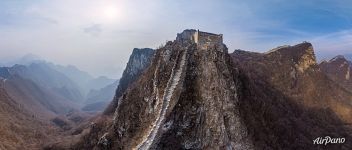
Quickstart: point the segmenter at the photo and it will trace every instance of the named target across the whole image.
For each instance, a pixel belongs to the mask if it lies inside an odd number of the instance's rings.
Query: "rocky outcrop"
[[[352,142],[324,146],[312,144],[312,140],[321,137],[329,136],[350,138],[351,128],[345,125],[351,123],[351,94],[330,80],[321,72],[319,67],[316,63],[311,43],[303,43],[293,46],[283,46],[266,53],[257,53],[242,51],[238,50],[231,54],[236,68],[240,73],[239,77],[241,85],[240,100],[240,111],[243,119],[254,142],[255,149],[351,149]]]
[[[312,66],[317,65],[317,64],[314,52],[313,47],[310,43],[306,42],[293,46],[281,46],[271,50],[265,54],[267,57],[278,60],[283,62],[288,61],[291,63],[293,63],[296,70],[301,72],[302,73],[306,70]]]
[[[139,77],[146,68],[148,68],[151,62],[155,52],[153,49],[147,48],[137,49],[139,48],[134,48],[126,67],[120,80],[114,97],[113,100],[105,111],[104,114],[110,115],[110,114],[114,113],[115,108],[117,107],[118,101],[119,99],[126,90],[130,84],[132,84],[135,80],[139,78]]]

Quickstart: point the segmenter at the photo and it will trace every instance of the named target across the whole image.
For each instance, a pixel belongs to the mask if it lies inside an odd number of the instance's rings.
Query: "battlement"
[[[221,34],[216,34],[212,33],[204,32],[197,30],[191,29],[187,29],[182,32],[177,34],[176,41],[181,41],[179,42],[186,41],[191,41],[195,43],[201,48],[207,48],[208,46],[212,46],[218,44],[222,45],[223,43],[223,35]]]

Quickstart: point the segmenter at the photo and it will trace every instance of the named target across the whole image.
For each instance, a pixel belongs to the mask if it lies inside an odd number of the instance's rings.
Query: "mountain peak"
[[[295,67],[301,72],[303,72],[310,67],[314,65],[317,65],[316,56],[315,58],[314,50],[312,44],[307,42],[305,42],[292,46],[287,45],[278,47],[274,49],[273,49],[266,53],[268,56],[275,57],[279,57],[282,59],[286,60],[291,61],[294,63],[295,63]]]
[[[345,58],[346,57],[342,55],[338,55],[336,56],[330,60],[328,61],[331,62],[337,62],[335,61],[343,62],[347,62],[349,61]]]
[[[347,89],[351,89],[352,87],[352,83],[350,80],[351,77],[350,72],[352,68],[352,63],[346,59],[343,55],[340,55],[336,56],[329,61],[325,61],[319,64],[322,71],[326,74],[327,74],[329,78],[335,81],[343,86],[343,87],[347,87]]]
[[[31,53],[29,53],[25,55],[15,62],[16,64],[20,64],[27,65],[32,63],[45,62],[45,60],[39,56]]]
[[[115,96],[113,100],[106,110],[105,110],[104,114],[112,114],[117,106],[119,97],[127,90],[128,86],[138,79],[138,78],[142,73],[150,64],[153,58],[155,51],[154,49],[148,48],[134,48],[132,54],[131,54],[128,62],[121,78],[119,82],[119,84],[116,90]]]
[[[293,46],[289,45],[285,45],[277,47],[267,52],[266,54],[270,54],[279,53],[283,55],[289,55],[295,57],[300,57],[305,54],[309,53],[310,54],[314,54],[314,52],[312,44],[308,42],[302,42],[304,43],[300,43]]]
[[[154,50],[150,48],[134,48],[132,53],[130,57],[126,68],[127,72],[125,72],[131,75],[134,75],[141,70],[146,66],[145,64],[150,61],[147,59],[151,58],[148,56],[154,55]]]
[[[322,66],[331,65],[336,67],[339,68],[343,68],[341,67],[346,66],[350,67],[352,66],[350,61],[345,58],[346,57],[342,55],[338,55],[334,57],[328,61],[324,61],[319,64]]]

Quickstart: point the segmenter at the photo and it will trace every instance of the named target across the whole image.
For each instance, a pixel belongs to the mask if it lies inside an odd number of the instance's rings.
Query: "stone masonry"
[[[223,46],[223,35],[221,34],[215,34],[192,29],[187,29],[182,32],[177,34],[176,41],[191,41],[197,44],[198,48],[202,49],[206,49],[211,46],[217,45],[219,46]]]

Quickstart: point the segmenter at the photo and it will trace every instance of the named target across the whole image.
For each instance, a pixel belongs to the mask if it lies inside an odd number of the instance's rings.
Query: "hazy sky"
[[[105,75],[115,78],[120,77],[134,46],[139,48],[146,47],[155,48],[169,40],[174,40],[177,33],[185,29],[192,28],[210,32],[224,34],[224,40],[231,53],[235,49],[241,49],[255,51],[266,51],[279,45],[294,44],[304,41],[312,42],[319,58],[329,57],[339,54],[352,53],[352,0],[268,0],[262,1],[254,0],[149,0],[51,0],[0,0],[0,60],[7,60],[30,53],[41,56],[47,60],[60,64],[71,64],[94,75]]]

